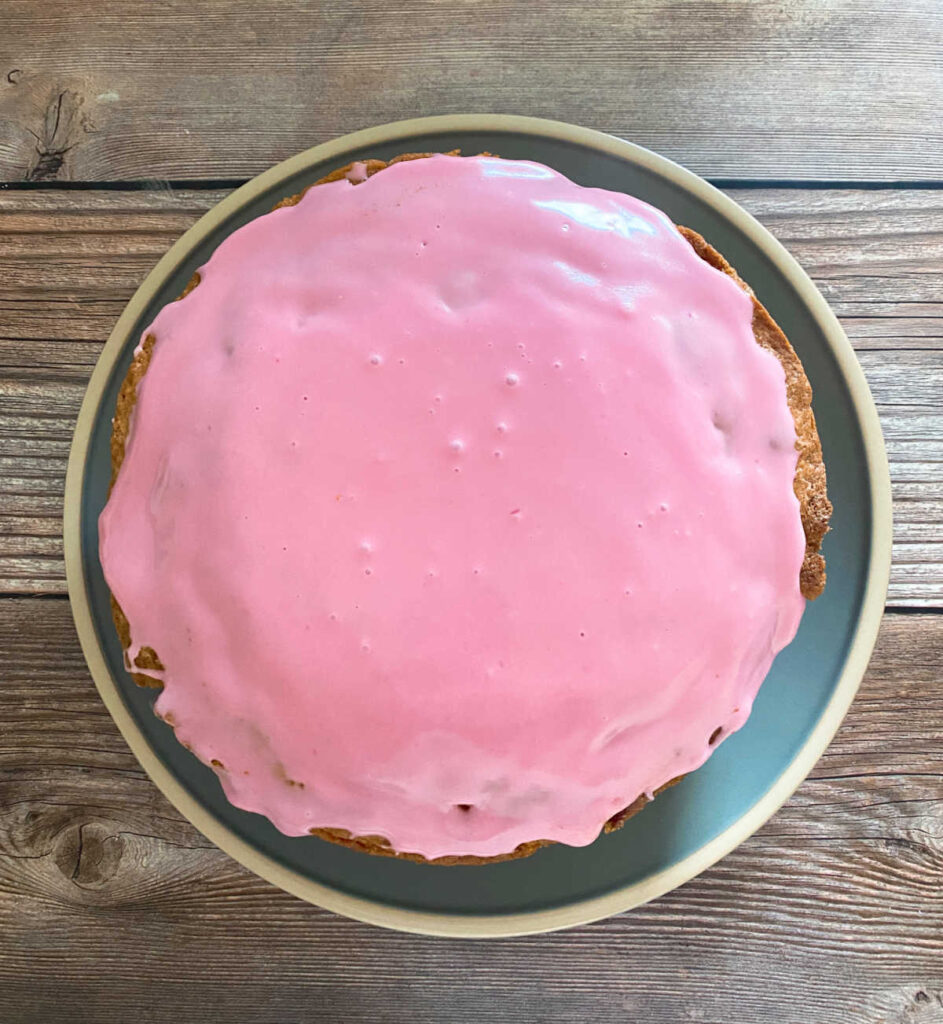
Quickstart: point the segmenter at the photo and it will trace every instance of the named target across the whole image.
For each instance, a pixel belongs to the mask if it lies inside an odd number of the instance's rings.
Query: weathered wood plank
[[[0,192],[0,592],[64,593],[60,532],[62,488],[73,423],[98,352],[128,298],[162,253],[198,217],[226,193],[212,190],[148,192]],[[896,558],[889,599],[893,605],[943,605],[943,323],[943,191],[733,190],[734,197],[764,221],[803,263],[829,298],[855,345],[877,400],[888,444],[894,484]]]
[[[0,993],[4,1023],[73,1020],[88,1024],[125,1024],[129,1020],[215,1024],[222,1019],[280,1024],[290,1021],[379,1019],[388,1022],[607,1022],[767,1024],[933,1024],[943,1011],[943,615],[888,615],[862,691],[833,745],[795,796],[755,837],[699,878],[648,906],[608,921],[556,935],[477,944],[394,935],[334,917],[279,892],[230,861],[176,814],[138,768],[96,696],[79,651],[65,600],[0,599],[0,956]]]
[[[371,0],[256,2],[221,0],[168,7],[143,0],[98,0],[93,10],[69,0],[4,0],[0,38],[0,181],[247,178],[291,154],[354,129],[423,114],[485,111],[530,114],[586,124],[651,147],[707,176],[758,179],[931,179],[943,177],[939,105],[943,82],[939,50],[943,11],[937,0],[795,0],[791,3],[691,0],[680,6],[668,0],[580,2],[576,0],[414,0],[406,6]]]

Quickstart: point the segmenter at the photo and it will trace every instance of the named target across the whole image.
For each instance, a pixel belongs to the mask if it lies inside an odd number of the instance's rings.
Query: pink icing
[[[528,162],[438,156],[393,166],[359,185],[343,180],[311,189],[299,204],[259,218],[226,238],[203,269],[200,287],[156,317],[154,358],[141,385],[127,457],[99,525],[106,580],[129,618],[135,643],[155,647],[166,667],[157,707],[201,759],[217,759],[227,797],[293,835],[324,825],[388,837],[396,848],[426,855],[496,855],[537,838],[587,845],[613,813],[707,759],[711,734],[740,728],[774,656],[795,634],[804,605],[797,583],[805,544],[792,483],[797,457],[781,366],[751,335],[751,301],[732,281],[701,261],[662,213],[629,196],[578,186],[545,167]]]

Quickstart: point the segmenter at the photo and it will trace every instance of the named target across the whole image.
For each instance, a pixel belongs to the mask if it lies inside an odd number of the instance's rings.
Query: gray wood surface
[[[0,192],[0,521],[0,593],[65,593],[61,552],[61,496],[73,423],[100,346],[138,283],[179,234],[226,193],[217,190]],[[855,346],[876,399],[888,447],[895,497],[895,560],[888,602],[895,606],[939,605],[943,586],[943,191],[731,189],[730,194],[768,226],[802,263],[830,301]]]
[[[369,0],[151,2],[147,0],[0,0],[0,1024],[305,1024],[373,1020],[398,1024],[584,1024],[943,1024],[943,132],[943,4],[938,0],[598,0],[412,0],[398,5]],[[557,935],[478,943],[397,935],[341,919],[277,891],[218,852],[168,805],[137,765],[96,695],[74,635],[65,590],[60,534],[62,487],[74,419],[97,354],[127,299],[168,246],[237,182],[310,145],[373,123],[430,113],[479,110],[537,114],[597,127],[649,146],[716,180],[772,230],[808,270],[840,318],[859,355],[879,408],[889,452],[895,500],[895,563],[881,637],[860,694],[832,746],[797,793],[759,833],[702,876],[642,909]]]
[[[531,1022],[676,1024],[690,1020],[720,1024],[926,1024],[943,1020],[943,688],[943,615],[889,614],[860,696],[831,747],[799,791],[761,831],[704,875],[648,906],[597,924],[554,935],[479,943],[398,935],[340,919],[279,892],[233,863],[178,816],[137,766],[97,697],[78,650],[67,604],[59,599],[9,598],[0,606],[0,990],[7,1000],[0,1016],[4,1023],[62,1021],[120,1024],[138,1020],[192,1024],[363,1021],[442,1024]]]
[[[940,58],[943,10],[938,0],[632,0],[413,0],[399,4],[376,0],[240,0],[182,3],[118,0],[3,0],[0,12],[0,181],[250,177],[293,153],[354,129],[417,115],[477,111],[549,116],[595,127],[646,145],[711,177],[916,180],[943,177],[943,137],[939,115],[943,68]]]

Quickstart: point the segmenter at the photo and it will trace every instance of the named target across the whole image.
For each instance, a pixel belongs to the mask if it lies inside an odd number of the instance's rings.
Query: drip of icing
[[[355,184],[364,182],[368,177],[366,164],[360,160],[351,164],[346,176],[347,180]]]
[[[141,384],[126,458],[100,522],[102,568],[139,644],[154,647],[166,669],[157,709],[204,761],[222,761],[221,780],[232,803],[265,814],[288,835],[323,826],[387,836],[396,849],[436,855],[498,855],[535,838],[587,845],[614,812],[705,761],[718,725],[727,736],[743,724],[774,656],[795,634],[804,605],[797,583],[805,545],[792,481],[797,457],[781,366],[751,335],[751,301],[732,281],[701,261],[662,213],[626,195],[579,187],[546,167],[528,162],[440,156],[396,164],[356,186],[346,179],[310,189],[300,203],[252,221],[223,241],[201,273],[200,287],[156,317],[154,357]]]

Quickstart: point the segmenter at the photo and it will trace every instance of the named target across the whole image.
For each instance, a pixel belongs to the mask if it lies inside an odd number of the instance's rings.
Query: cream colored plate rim
[[[80,642],[99,693],[131,749],[160,791],[199,831],[244,866],[275,885],[311,903],[357,920],[404,931],[442,936],[491,937],[540,933],[595,921],[645,903],[690,880],[735,848],[771,817],[802,782],[834,736],[858,688],[874,646],[885,603],[891,552],[891,501],[889,471],[878,416],[864,375],[837,319],[802,268],[764,228],[730,198],[688,170],[648,150],[600,132],[556,121],[512,115],[469,114],[437,116],[401,121],[352,133],[289,158],[242,186],[206,214],[175,243],[146,278],[117,321],[94,370],[78,417],[67,471],[64,519],[65,559],[69,594]],[[202,807],[160,761],[131,717],[107,666],[94,629],[81,554],[80,523],[83,479],[91,433],[108,379],[138,317],[190,251],[244,204],[306,168],[354,149],[432,133],[455,131],[511,133],[564,140],[619,157],[656,172],[712,206],[741,230],[790,281],[825,335],[850,391],[862,431],[873,496],[871,548],[867,588],[853,642],[831,698],[807,741],[765,795],[725,831],[678,863],[643,880],[599,896],[557,908],[507,915],[454,915],[411,911],[343,893],[302,876],[252,847]]]

